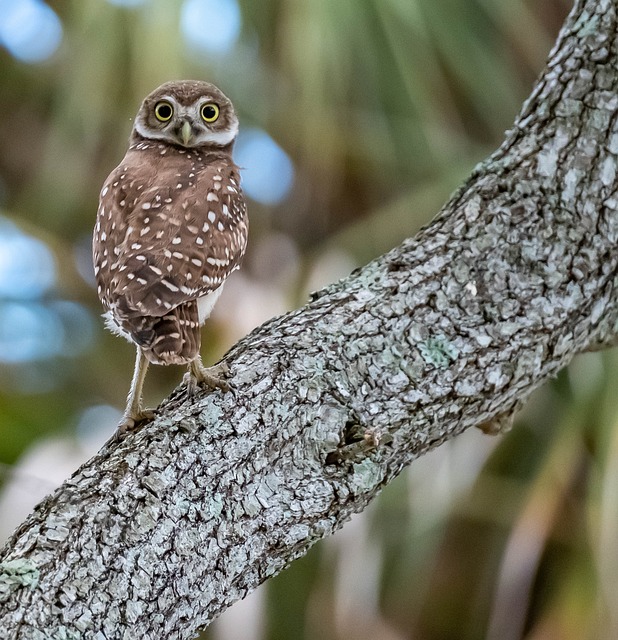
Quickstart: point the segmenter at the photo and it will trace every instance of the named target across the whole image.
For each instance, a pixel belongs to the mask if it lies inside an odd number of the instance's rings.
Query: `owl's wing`
[[[168,180],[160,180],[167,186],[153,186],[142,190],[130,204],[132,209],[122,238],[114,249],[115,263],[111,265],[110,293],[116,302],[115,309],[118,315],[127,319],[131,316],[161,317],[180,305],[193,301],[219,288],[230,274],[238,268],[245,251],[248,231],[245,201],[239,186],[239,176],[235,167],[219,163],[206,167],[195,175],[190,173],[183,183],[172,177]]]

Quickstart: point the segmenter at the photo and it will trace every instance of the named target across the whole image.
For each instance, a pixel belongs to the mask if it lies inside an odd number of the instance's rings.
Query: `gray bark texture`
[[[315,294],[309,305],[258,327],[226,355],[236,393],[213,392],[188,398],[183,387],[164,403],[155,421],[120,443],[109,444],[36,508],[0,553],[0,637],[24,639],[130,639],[189,638],[231,604],[304,553],[315,541],[334,532],[414,459],[472,426],[501,431],[531,392],[567,364],[576,353],[614,343],[617,331],[618,195],[617,191],[618,123],[617,0],[578,0],[563,28],[545,70],[501,147],[475,171],[434,220],[416,236],[343,280]]]

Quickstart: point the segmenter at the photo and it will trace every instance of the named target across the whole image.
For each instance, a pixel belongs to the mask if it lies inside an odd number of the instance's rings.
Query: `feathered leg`
[[[141,423],[153,419],[154,414],[153,410],[142,409],[142,391],[149,363],[148,359],[144,355],[141,348],[137,346],[137,353],[134,372],[124,414],[119,424],[115,435],[116,439],[120,438],[126,433],[134,429]]]

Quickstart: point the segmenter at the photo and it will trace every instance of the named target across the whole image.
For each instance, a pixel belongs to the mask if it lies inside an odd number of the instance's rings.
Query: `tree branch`
[[[266,323],[241,341],[226,356],[237,392],[187,398],[182,387],[165,403],[156,421],[118,445],[108,445],[37,508],[0,553],[0,628],[12,638],[189,638],[237,599],[280,570],[359,511],[413,459],[472,426],[501,429],[528,395],[581,351],[615,342],[618,317],[616,293],[618,229],[616,179],[618,93],[616,1],[580,0],[565,23],[545,71],[501,147],[479,166],[432,223],[414,237],[344,280],[318,292],[306,307]]]

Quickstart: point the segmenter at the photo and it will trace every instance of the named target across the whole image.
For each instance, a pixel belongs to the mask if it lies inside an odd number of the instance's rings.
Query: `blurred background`
[[[571,4],[569,0],[27,0],[0,0],[0,542],[5,539],[33,506],[94,452],[112,433],[126,397],[133,366],[133,347],[104,331],[91,267],[91,235],[101,183],[123,156],[134,115],[143,97],[164,80],[183,78],[207,79],[219,85],[237,105],[242,131],[235,151],[250,204],[251,238],[244,269],[234,275],[204,332],[204,360],[214,362],[239,338],[270,317],[303,304],[309,293],[403,241],[431,218],[471,169],[497,146],[529,92]],[[202,637],[215,640],[469,640],[618,639],[618,401],[614,388],[618,359],[610,352],[583,356],[532,397],[511,433],[498,439],[470,431],[414,463],[360,516],[224,615]],[[181,369],[151,368],[146,384],[146,402],[155,406],[181,380]]]

